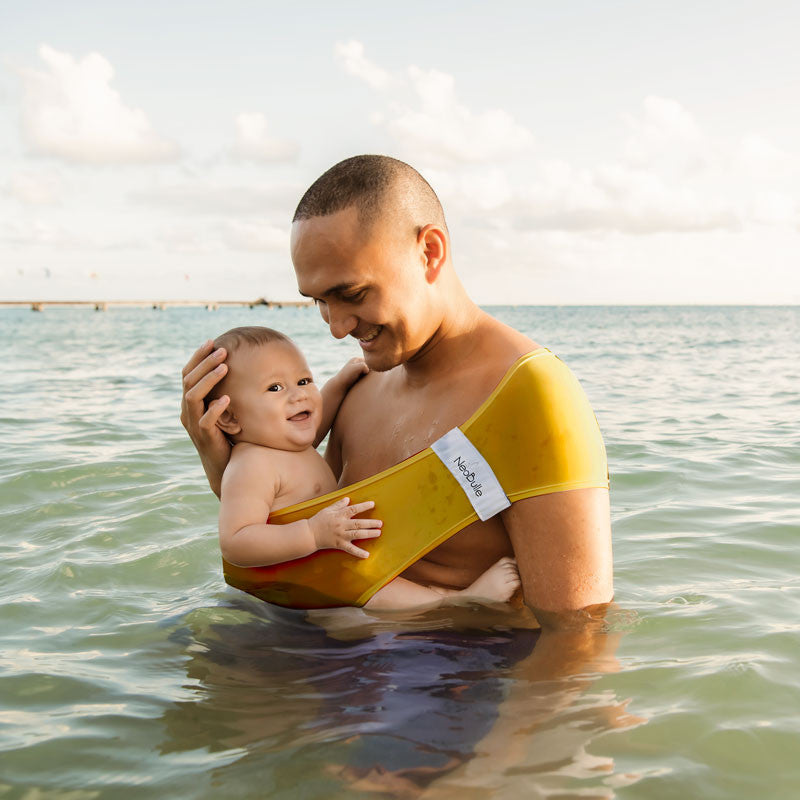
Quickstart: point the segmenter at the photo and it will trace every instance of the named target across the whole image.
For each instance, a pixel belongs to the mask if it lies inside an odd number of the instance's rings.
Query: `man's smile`
[[[359,342],[362,346],[368,345],[379,335],[382,330],[383,326],[376,326],[365,334],[364,335],[352,334],[357,338]]]

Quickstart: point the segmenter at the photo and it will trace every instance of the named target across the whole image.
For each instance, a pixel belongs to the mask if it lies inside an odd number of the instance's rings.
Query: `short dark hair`
[[[399,188],[404,190],[405,200],[419,226],[434,223],[447,227],[440,201],[430,185],[413,167],[397,159],[382,155],[360,155],[343,160],[326,171],[310,186],[301,199],[294,214],[293,222],[330,215],[349,207],[357,206],[361,222],[368,226],[382,213],[386,213],[385,204],[390,192]]]
[[[243,326],[232,328],[214,339],[214,349],[222,347],[226,349],[228,357],[244,345],[249,345],[255,347],[277,342],[284,343],[296,347],[295,343],[286,335],[276,330],[262,326]],[[225,393],[222,389],[226,379],[222,378],[209,392],[205,398],[205,406]]]

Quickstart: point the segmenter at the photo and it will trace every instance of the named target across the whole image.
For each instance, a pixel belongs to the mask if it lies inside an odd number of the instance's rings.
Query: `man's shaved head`
[[[390,157],[379,155],[361,155],[346,159],[333,166],[317,179],[300,199],[292,222],[330,215],[353,206],[358,209],[359,220],[367,229],[378,217],[410,220],[416,231],[428,224],[437,224],[447,229],[442,207],[434,191],[423,177],[408,164]]]

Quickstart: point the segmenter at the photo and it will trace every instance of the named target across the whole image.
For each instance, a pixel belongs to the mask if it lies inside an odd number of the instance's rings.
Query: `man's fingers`
[[[227,372],[227,365],[223,363],[218,365],[215,369],[204,376],[191,388],[185,392],[185,396],[187,404],[195,404],[202,405],[204,399],[215,385],[221,381]]]
[[[199,427],[205,430],[215,427],[217,422],[229,403],[230,399],[226,394],[209,404],[207,412],[199,419]]]
[[[194,352],[182,370],[182,376],[185,377],[214,349],[212,340],[208,340]]]
[[[224,348],[218,348],[209,354],[190,370],[183,375],[183,387],[185,392],[195,387],[202,378],[215,370],[220,365],[223,363],[227,353]]]
[[[373,501],[365,501],[365,502],[354,504],[349,507],[349,510],[352,517],[367,510],[371,509],[375,505]]]

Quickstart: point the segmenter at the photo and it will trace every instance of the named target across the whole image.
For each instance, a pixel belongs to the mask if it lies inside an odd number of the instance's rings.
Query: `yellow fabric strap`
[[[478,518],[462,489],[430,447],[386,470],[338,491],[271,513],[269,523],[283,524],[310,517],[344,495],[354,503],[372,499],[376,506],[369,516],[383,520],[383,533],[379,538],[358,543],[370,552],[369,559],[360,559],[337,550],[326,550],[289,562],[263,567],[237,567],[223,561],[225,579],[229,584],[269,602],[295,608],[321,608],[364,604],[372,595],[426,553]],[[487,461],[511,503],[529,497],[571,489],[594,487],[609,488],[605,448],[596,419],[582,388],[567,366],[548,350],[539,349],[518,358],[483,405],[460,428]]]

